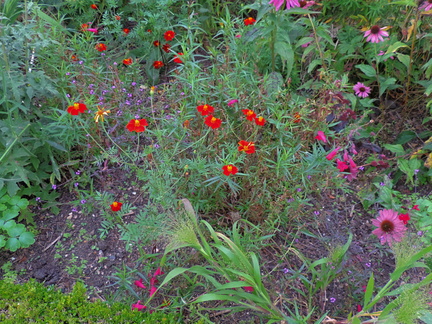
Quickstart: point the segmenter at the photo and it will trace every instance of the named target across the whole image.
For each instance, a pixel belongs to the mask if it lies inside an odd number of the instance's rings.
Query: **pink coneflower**
[[[272,0],[268,3],[271,4],[272,4],[276,7],[275,8],[277,12],[281,7],[283,4],[285,0]]]
[[[358,82],[357,84],[353,86],[353,90],[354,90],[356,95],[360,97],[364,98],[368,97],[371,91],[371,88],[366,86],[362,83]]]
[[[400,242],[402,239],[407,229],[404,224],[402,220],[400,220],[396,211],[391,209],[387,210],[380,210],[379,213],[380,216],[376,219],[372,219],[372,225],[379,227],[371,232],[379,238],[382,245],[388,243],[390,247],[394,242]]]
[[[300,7],[300,4],[298,0],[287,0],[286,5],[286,9],[288,10],[292,8],[299,7]]]
[[[418,8],[420,9],[424,9],[426,11],[432,10],[432,0],[427,0],[425,1],[424,1],[422,5]]]
[[[369,30],[365,32],[364,37],[367,37],[366,41],[374,43],[378,43],[384,41],[383,37],[388,37],[389,35],[388,33],[378,26],[377,25],[373,25]]]

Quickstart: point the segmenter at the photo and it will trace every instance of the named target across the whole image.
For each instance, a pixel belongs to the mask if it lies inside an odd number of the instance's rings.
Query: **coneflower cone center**
[[[381,230],[382,230],[387,233],[389,233],[393,231],[395,226],[394,227],[394,223],[388,220],[384,220],[381,224]]]
[[[364,87],[360,87],[359,90],[361,92],[365,92],[366,90]]]
[[[375,35],[380,34],[378,33],[382,30],[381,29],[379,26],[375,25],[371,27],[371,33]]]

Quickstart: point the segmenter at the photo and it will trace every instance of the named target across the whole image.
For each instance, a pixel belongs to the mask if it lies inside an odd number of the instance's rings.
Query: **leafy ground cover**
[[[335,0],[318,3],[311,1],[180,1],[172,0],[107,2],[69,1],[59,4],[48,1],[31,2],[10,0],[1,5],[2,86],[0,100],[0,244],[3,277],[18,284],[32,278],[70,293],[77,282],[85,282],[89,297],[136,312],[176,315],[178,322],[223,323],[431,323],[431,301],[432,154],[431,101],[432,82],[431,29],[432,4],[428,1],[353,1],[343,4]]]

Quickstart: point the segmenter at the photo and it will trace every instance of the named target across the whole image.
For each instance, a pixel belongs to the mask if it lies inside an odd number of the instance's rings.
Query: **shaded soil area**
[[[389,249],[382,248],[375,236],[371,235],[372,227],[370,220],[376,216],[376,211],[365,212],[355,193],[362,183],[351,183],[352,193],[348,194],[338,190],[329,190],[314,198],[309,206],[304,206],[304,227],[294,234],[288,228],[269,239],[259,251],[264,281],[276,305],[282,306],[286,297],[297,300],[301,312],[307,313],[312,311],[305,302],[302,293],[307,294],[307,290],[303,284],[301,278],[312,279],[311,274],[302,268],[303,260],[295,253],[290,253],[294,249],[313,261],[328,256],[333,249],[346,243],[349,237],[348,233],[353,233],[353,239],[348,251],[348,255],[335,273],[335,278],[322,293],[315,295],[311,303],[320,313],[329,312],[330,317],[344,319],[351,312],[356,312],[357,305],[362,303],[363,292],[372,271],[378,287],[382,286],[389,280],[389,275],[394,269],[394,259]],[[126,251],[126,242],[120,240],[119,229],[111,229],[105,238],[101,239],[101,223],[104,219],[97,212],[87,213],[80,211],[73,211],[68,202],[74,199],[68,192],[63,192],[60,200],[61,212],[55,216],[34,206],[35,218],[39,232],[35,244],[26,249],[19,250],[14,253],[2,251],[0,258],[0,266],[9,261],[13,263],[13,269],[19,273],[18,283],[33,278],[48,285],[54,285],[68,293],[76,280],[81,280],[87,285],[90,297],[106,300],[107,296],[112,296],[118,289],[112,276],[126,266],[142,271],[144,265],[137,263],[140,253],[134,245]],[[129,176],[120,170],[108,169],[103,181],[97,184],[98,190],[111,192],[119,201],[127,194],[137,209],[144,208],[146,200],[139,190],[139,185],[120,190]],[[250,312],[234,313],[216,311],[208,315],[215,323],[242,323],[260,323],[259,316]],[[417,268],[409,270],[401,279],[411,282],[418,282],[426,275],[425,271]],[[152,244],[142,247],[141,253],[154,254],[163,251],[162,246]],[[133,213],[124,217],[125,222],[135,222]],[[152,261],[143,261],[155,263],[148,267],[156,269],[158,261],[157,255]],[[423,194],[427,195],[432,192],[431,188],[423,187]],[[411,232],[416,230],[410,227]]]

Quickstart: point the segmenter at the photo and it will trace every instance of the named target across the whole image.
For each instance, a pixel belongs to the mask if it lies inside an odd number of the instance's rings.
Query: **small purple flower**
[[[368,263],[365,263],[365,266],[369,268],[371,267],[371,263],[370,262],[366,262]]]
[[[41,198],[40,197],[36,197],[35,199],[37,202],[41,201]]]
[[[423,234],[423,231],[418,231],[417,234],[419,236],[423,236],[424,232]]]
[[[82,65],[83,63],[83,61],[79,61],[79,64]]]
[[[136,85],[136,82],[132,82],[131,85],[134,86]]]
[[[79,185],[79,183],[77,182],[73,184],[75,185],[73,186],[78,187]]]
[[[336,300],[336,298],[332,297],[328,300],[332,303],[334,303]]]
[[[72,209],[72,212],[77,212],[78,211],[74,206]]]
[[[310,175],[308,175],[307,178],[310,179],[313,177]]]
[[[161,147],[160,146],[159,144],[154,144],[153,147],[157,149]]]
[[[105,53],[101,53],[101,56],[105,56]]]
[[[419,169],[415,169],[414,172],[416,174],[417,174],[421,171]]]
[[[283,270],[284,274],[286,274],[290,272],[291,271],[287,268],[284,268]]]
[[[70,74],[70,72],[65,72],[67,73],[65,74],[69,76]]]
[[[69,98],[72,96],[70,94],[66,94],[66,97]]]
[[[140,116],[138,115],[133,116],[136,118],[134,119],[140,119]]]
[[[90,90],[89,93],[91,95],[95,94],[94,93],[94,90]]]
[[[115,65],[115,66],[119,64],[116,62],[114,62],[113,65]]]
[[[53,191],[54,189],[55,191],[57,187],[54,183],[52,186]]]
[[[83,198],[80,202],[81,204],[85,204],[87,201],[84,199]]]
[[[384,182],[380,182],[379,186],[380,185],[381,186],[385,186],[385,183]]]
[[[80,175],[81,171],[79,170],[78,169],[75,173],[76,175]]]
[[[359,169],[360,170],[364,170],[364,166],[360,166]]]
[[[303,190],[300,188],[295,189],[298,191],[296,192],[301,192]]]
[[[314,214],[318,216],[320,213],[319,211],[314,211]]]
[[[127,105],[131,105],[131,102],[128,100],[126,100],[125,103]]]
[[[74,80],[70,81],[74,84],[76,83],[76,80]]]
[[[117,87],[114,85],[110,88],[115,89]]]
[[[128,92],[127,97],[131,98],[133,96],[130,92],[129,94]]]

